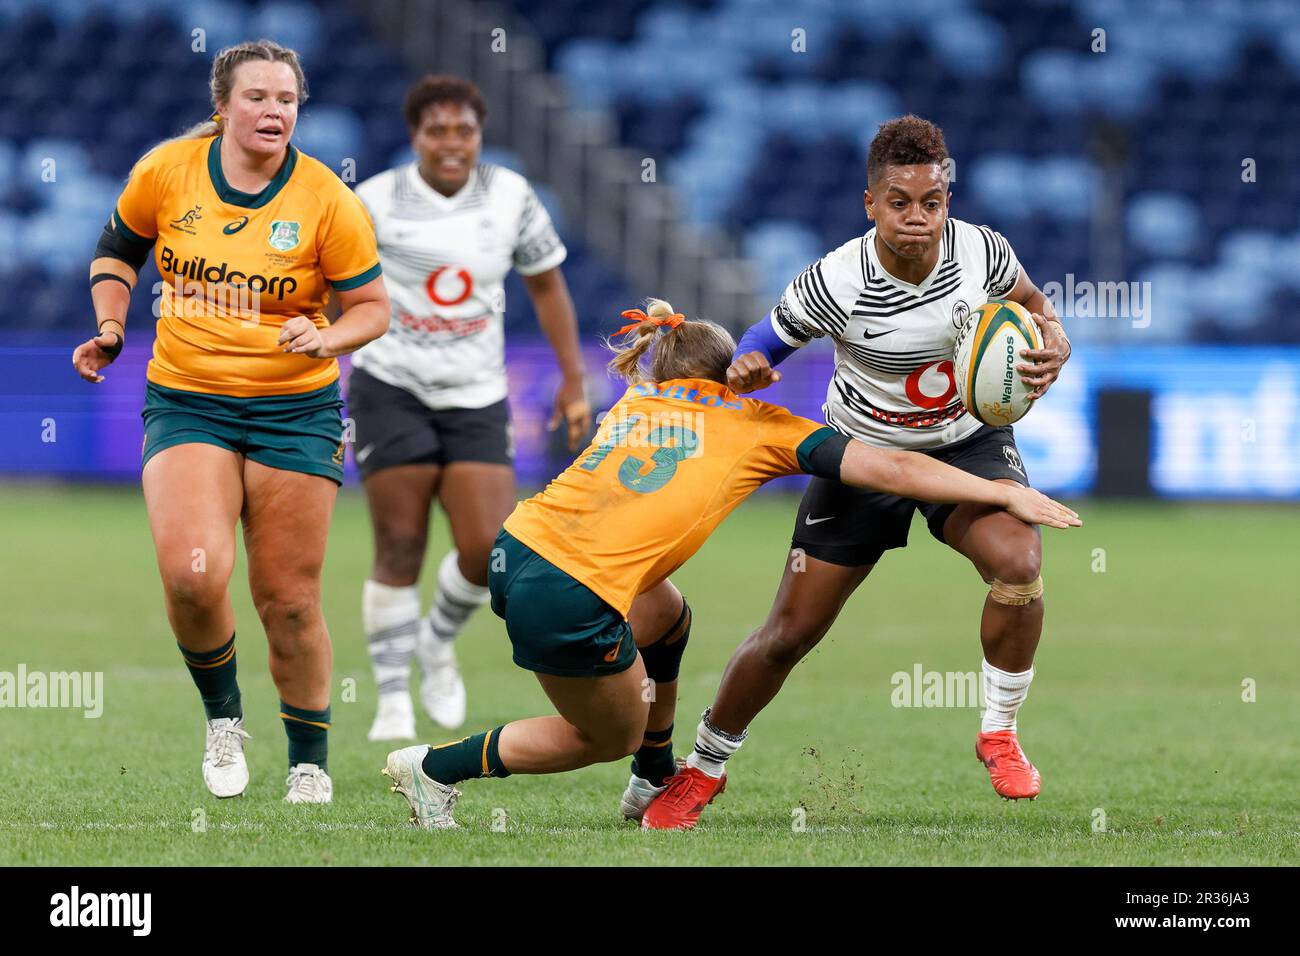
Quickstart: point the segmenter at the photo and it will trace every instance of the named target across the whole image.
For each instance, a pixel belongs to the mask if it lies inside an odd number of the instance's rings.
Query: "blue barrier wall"
[[[1015,427],[1024,459],[1035,486],[1061,494],[1086,494],[1093,486],[1096,468],[1096,407],[1098,393],[1105,388],[1144,388],[1153,393],[1151,482],[1160,496],[1300,499],[1300,347],[1161,346],[1080,348],[1046,399]],[[0,475],[95,481],[137,481],[142,430],[139,414],[149,350],[139,334],[98,387],[80,381],[70,366],[71,338],[29,338],[0,350]],[[514,340],[508,346],[511,398],[521,484],[540,485],[569,461],[557,435],[545,431],[557,374],[549,348],[539,340]],[[832,366],[831,348],[818,342],[783,365],[784,380],[760,396],[818,418]],[[595,346],[588,349],[596,408],[607,408],[622,390],[599,373],[606,356]],[[349,459],[350,482],[356,478]]]

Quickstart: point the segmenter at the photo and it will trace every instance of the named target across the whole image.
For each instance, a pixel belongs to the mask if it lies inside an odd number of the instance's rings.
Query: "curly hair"
[[[877,183],[886,166],[899,165],[943,164],[949,157],[943,133],[936,124],[915,115],[910,114],[884,122],[870,144],[867,162],[868,185]]]
[[[473,82],[460,77],[444,74],[427,74],[410,87],[406,94],[403,105],[403,114],[409,129],[413,131],[418,128],[425,108],[434,103],[448,103],[468,106],[475,113],[480,125],[484,125],[487,115],[487,106],[480,90]]]

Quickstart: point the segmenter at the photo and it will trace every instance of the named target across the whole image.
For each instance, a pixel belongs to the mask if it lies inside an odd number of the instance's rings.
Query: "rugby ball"
[[[993,426],[1009,425],[1024,417],[1032,403],[1026,398],[1033,389],[1024,384],[1016,365],[1026,361],[1019,354],[1024,349],[1042,348],[1042,335],[1037,325],[1023,305],[1010,301],[994,300],[983,305],[973,312],[958,333],[955,346],[954,373],[960,396],[968,412],[983,423]]]

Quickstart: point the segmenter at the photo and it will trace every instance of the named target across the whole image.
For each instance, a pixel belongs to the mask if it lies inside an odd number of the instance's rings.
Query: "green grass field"
[[[1034,803],[997,799],[973,754],[978,708],[895,708],[890,702],[894,672],[979,670],[978,615],[986,589],[966,563],[913,526],[911,547],[881,563],[823,644],[799,667],[730,767],[730,785],[694,833],[641,833],[616,815],[627,764],[599,766],[566,776],[467,782],[458,810],[460,832],[430,834],[407,829],[405,805],[377,772],[389,747],[365,741],[374,695],[360,628],[359,594],[371,554],[363,502],[353,490],[340,497],[325,576],[325,607],[336,649],[331,807],[284,805],[285,745],[259,627],[249,604],[242,555],[233,581],[252,782],[244,798],[212,799],[201,782],[202,712],[167,627],[139,490],[0,486],[0,565],[5,597],[0,670],[104,671],[105,710],[98,720],[70,710],[0,709],[0,864],[1072,864],[1296,864],[1300,859],[1296,796],[1300,782],[1296,513],[1291,507],[1083,504],[1084,529],[1048,533],[1044,549],[1048,615],[1036,680],[1020,720],[1021,740],[1044,776],[1043,795]],[[780,573],[795,501],[773,496],[743,506],[675,579],[696,608],[696,626],[683,669],[677,743],[683,753],[732,649],[764,617]],[[459,642],[472,731],[549,710],[531,675],[514,667],[501,623],[485,610]],[[421,716],[421,732],[432,742],[448,739]],[[436,548],[446,548],[445,520],[437,519]],[[1256,701],[1243,702],[1244,680],[1254,680]],[[343,700],[348,678],[355,679],[355,703]]]

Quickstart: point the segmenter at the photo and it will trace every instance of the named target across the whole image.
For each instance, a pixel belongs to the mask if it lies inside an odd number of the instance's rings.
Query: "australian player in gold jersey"
[[[667,577],[691,557],[723,519],[760,485],[778,476],[807,473],[925,501],[995,505],[1024,521],[1064,528],[1081,524],[1075,512],[1032,489],[984,480],[917,453],[874,448],[780,407],[736,395],[725,383],[735,344],[723,328],[675,314],[667,304],[653,299],[648,313],[624,313],[636,321],[619,331],[635,338],[619,347],[611,365],[631,386],[605,418],[590,447],[540,494],[520,504],[505,522],[489,565],[492,610],[504,619],[518,665],[534,672],[559,715],[519,720],[439,747],[415,746],[391,752],[384,770],[410,804],[413,822],[430,829],[454,826],[455,783],[471,778],[560,772],[623,758],[640,748],[654,694],[646,694],[647,680],[658,683],[667,671],[675,678],[683,642],[656,654],[638,653],[638,636],[627,619],[637,597],[668,585]],[[649,372],[642,369],[641,358],[653,348]],[[642,812],[662,787],[650,791],[639,808]],[[640,819],[630,806],[625,795],[624,816]]]
[[[99,334],[76,348],[72,363],[87,381],[103,382],[102,371],[121,351],[130,296],[151,248],[163,279],[144,409],[143,487],[171,627],[206,709],[207,732],[202,771],[207,788],[219,798],[239,795],[248,783],[242,701],[236,679],[235,624],[228,588],[235,555],[234,525],[242,520],[252,598],[266,633],[289,751],[288,802],[329,803],[333,793],[326,760],[332,649],[320,606],[320,576],[334,500],[342,475],[344,445],[336,356],[353,351],[386,331],[389,313],[371,221],[362,206],[333,172],[289,143],[307,87],[296,53],[267,40],[225,48],[215,58],[211,72],[212,119],[146,153],[132,171],[91,263],[91,291]],[[331,289],[339,298],[340,315],[331,325],[322,313]]]

